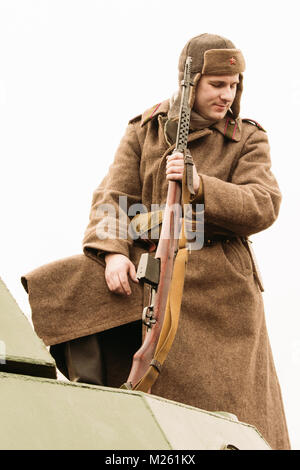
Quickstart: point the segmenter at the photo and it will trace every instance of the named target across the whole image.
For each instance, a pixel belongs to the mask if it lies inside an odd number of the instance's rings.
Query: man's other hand
[[[136,276],[136,270],[134,265],[129,259],[129,258],[121,254],[110,253],[105,256],[106,265],[105,274],[105,279],[109,290],[117,294],[126,295],[131,295],[131,290],[129,282],[128,275],[133,282],[137,283],[139,282]]]

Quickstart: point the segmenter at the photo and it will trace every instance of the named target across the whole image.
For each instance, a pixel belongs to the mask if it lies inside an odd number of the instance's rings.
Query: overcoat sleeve
[[[141,151],[139,142],[133,124],[129,124],[116,152],[113,164],[110,167],[108,174],[94,192],[93,195],[88,227],[85,232],[83,242],[83,249],[85,254],[101,262],[102,256],[107,252],[112,252],[122,254],[129,257],[129,249],[133,242],[128,235],[128,228],[129,220],[127,216],[127,208],[133,204],[140,203],[141,199],[141,184],[139,168]]]
[[[241,152],[233,166],[231,180],[227,182],[214,177],[201,174],[204,194],[205,214],[205,223],[211,224],[224,228],[241,236],[247,236],[263,230],[270,226],[277,218],[281,201],[281,194],[277,182],[270,169],[271,165],[269,144],[266,133],[256,128],[248,137]]]

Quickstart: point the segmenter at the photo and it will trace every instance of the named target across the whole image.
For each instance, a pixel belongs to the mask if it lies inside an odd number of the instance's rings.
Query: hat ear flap
[[[240,105],[241,97],[243,89],[243,75],[241,72],[239,75],[239,83],[237,87],[236,95],[231,107],[231,108],[234,120],[235,119],[239,116],[240,110]]]
[[[193,108],[195,100],[196,89],[199,81],[201,77],[201,73],[195,73],[197,74],[192,74],[195,76],[192,76],[193,85],[191,88],[189,100],[189,105],[191,109]]]
[[[192,110],[194,104],[197,85],[201,77],[201,73],[191,73],[191,81],[193,82],[193,86],[190,87],[190,90],[189,105]],[[175,109],[179,112],[180,103],[181,99],[181,95],[182,91],[181,82],[183,80],[183,76],[184,76],[183,72],[179,72],[179,92],[177,96],[176,103],[173,107],[173,112]]]

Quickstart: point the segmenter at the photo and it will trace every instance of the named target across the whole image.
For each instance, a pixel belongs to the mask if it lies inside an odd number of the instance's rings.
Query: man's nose
[[[228,101],[228,102],[232,101],[233,96],[232,91],[230,87],[226,88],[224,88],[221,92],[220,98],[224,101]]]

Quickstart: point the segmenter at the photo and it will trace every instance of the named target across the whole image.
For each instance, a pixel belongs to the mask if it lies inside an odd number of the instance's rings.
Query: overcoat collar
[[[223,119],[217,122],[211,126],[217,130],[227,138],[236,142],[239,142],[241,138],[241,127],[242,123],[240,118],[235,119],[235,120],[227,114]]]
[[[237,118],[235,121],[228,113],[224,118],[211,126],[209,127],[216,129],[228,139],[236,142],[240,141],[241,137],[241,119]],[[164,100],[166,101],[161,102],[146,110],[142,115],[141,123],[141,127],[151,120],[159,115],[167,115],[169,108],[169,100]]]

